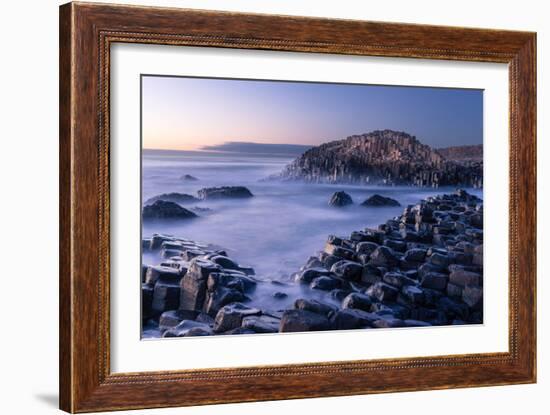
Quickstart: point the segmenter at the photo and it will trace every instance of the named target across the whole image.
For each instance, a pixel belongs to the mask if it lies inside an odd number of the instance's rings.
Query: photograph
[[[245,335],[336,330],[363,330],[483,324],[483,90],[414,86],[308,82],[289,80],[233,79],[141,74],[141,200],[137,203],[141,212],[141,339],[223,335]]]

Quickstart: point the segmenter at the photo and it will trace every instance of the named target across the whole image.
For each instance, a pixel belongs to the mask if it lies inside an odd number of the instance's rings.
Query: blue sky
[[[194,150],[231,141],[265,143],[315,145],[378,129],[391,129],[406,132],[416,136],[421,141],[434,147],[479,144],[483,141],[483,92],[479,90],[419,87],[411,87],[269,81],[147,76],[142,76],[143,147],[153,149]]]

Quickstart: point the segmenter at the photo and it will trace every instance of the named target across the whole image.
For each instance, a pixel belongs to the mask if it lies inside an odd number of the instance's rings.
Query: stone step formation
[[[280,173],[269,178],[273,180],[294,181],[303,181],[312,183],[371,184],[424,186],[431,187],[448,186],[481,188],[483,184],[482,146],[470,146],[462,152],[459,148],[441,149],[435,150],[419,141],[416,137],[403,132],[384,130],[360,135],[354,135],[342,140],[332,141],[310,149],[291,163]]]
[[[144,328],[155,327],[163,337],[182,337],[221,334],[242,334],[330,330],[434,326],[457,324],[481,324],[483,320],[483,204],[481,199],[461,189],[455,193],[435,196],[406,207],[402,214],[373,229],[357,230],[348,237],[329,236],[323,250],[308,259],[306,264],[294,275],[294,283],[302,285],[302,293],[324,293],[324,300],[312,299],[306,295],[295,300],[293,306],[287,309],[269,310],[250,304],[259,285],[271,283],[256,276],[252,268],[240,265],[228,257],[226,251],[187,240],[165,235],[156,235],[143,241],[143,250],[157,251],[164,260],[159,265],[142,266],[142,316]],[[281,298],[285,298],[285,292],[278,292]]]

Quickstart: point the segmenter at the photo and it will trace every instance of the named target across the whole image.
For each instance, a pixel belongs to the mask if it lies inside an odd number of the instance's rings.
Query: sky
[[[143,75],[142,80],[142,121],[143,149],[199,150],[207,146],[215,146],[228,142],[251,142],[256,143],[314,145],[376,130],[387,129],[406,132],[417,137],[420,141],[435,148],[462,145],[481,144],[483,140],[483,92],[478,90],[420,87],[412,87],[249,80],[153,76]]]

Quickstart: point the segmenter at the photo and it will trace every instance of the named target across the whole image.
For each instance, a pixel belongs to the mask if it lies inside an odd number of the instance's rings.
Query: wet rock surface
[[[311,331],[433,326],[457,324],[479,324],[483,322],[483,230],[479,227],[481,219],[471,220],[474,215],[483,217],[483,201],[460,189],[455,193],[436,196],[405,207],[401,215],[390,219],[375,229],[360,229],[347,236],[329,235],[322,250],[305,261],[305,265],[287,280],[271,281],[256,276],[252,268],[238,263],[224,250],[185,239],[156,234],[142,241],[142,249],[161,258],[160,264],[143,266],[141,271],[142,293],[142,317],[144,333],[154,333],[149,337],[179,337]],[[271,302],[265,301],[266,291]]]
[[[197,193],[200,199],[207,200],[217,199],[232,198],[249,198],[254,196],[249,189],[243,186],[225,186],[221,187],[213,187],[200,189]]]
[[[328,203],[330,207],[331,206],[340,207],[347,206],[353,204],[353,200],[350,195],[343,191],[338,191],[340,192],[335,192],[331,197]]]
[[[170,201],[161,200],[157,200],[149,205],[143,206],[142,216],[144,220],[181,219],[191,219],[198,217],[195,213],[182,207],[178,204]]]

